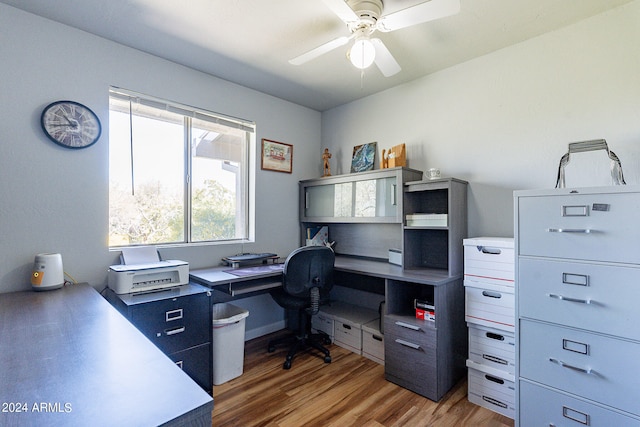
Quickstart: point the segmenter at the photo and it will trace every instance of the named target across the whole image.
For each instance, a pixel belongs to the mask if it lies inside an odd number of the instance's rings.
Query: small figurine
[[[380,167],[380,169],[383,169],[388,168],[388,157],[386,154],[386,150],[384,149],[383,148],[382,153]]]
[[[323,176],[331,176],[331,174],[329,160],[332,156],[328,149],[329,148],[325,148],[322,156],[323,160]]]

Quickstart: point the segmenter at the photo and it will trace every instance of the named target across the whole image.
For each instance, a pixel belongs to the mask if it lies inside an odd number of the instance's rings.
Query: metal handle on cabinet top
[[[413,330],[415,331],[419,331],[421,329],[418,326],[407,323],[401,321],[397,321],[394,323],[398,326]]]
[[[548,294],[549,297],[552,298],[561,300],[566,301],[579,303],[586,304],[592,304],[592,300],[590,299],[579,299],[556,294]]]
[[[588,374],[592,374],[593,372],[591,368],[583,368],[571,365],[564,362],[560,360],[553,358],[549,358],[549,361],[553,363],[557,364],[562,367]]]
[[[420,345],[413,343],[400,339],[396,339],[395,342],[404,346],[409,347],[413,349],[419,350],[421,348]]]
[[[555,228],[549,228],[548,227],[547,232],[562,233],[574,233],[589,234],[594,232],[593,230],[589,229],[575,229]]]
[[[175,335],[181,333],[185,331],[185,327],[183,326],[184,327],[174,328],[176,329],[165,330],[165,334],[168,336]]]

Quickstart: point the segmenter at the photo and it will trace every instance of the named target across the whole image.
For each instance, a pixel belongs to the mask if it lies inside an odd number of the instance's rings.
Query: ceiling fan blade
[[[294,58],[289,60],[289,63],[293,65],[299,65],[303,64],[320,56],[334,49],[347,44],[352,37],[343,36],[326,43],[315,48]]]
[[[416,5],[390,14],[379,19],[377,23],[377,29],[383,32],[387,32],[438,19],[459,13],[460,9],[460,0],[431,0]]]
[[[334,12],[340,19],[346,23],[357,21],[359,19],[355,12],[349,7],[345,0],[323,0],[326,6]]]
[[[397,62],[388,49],[381,40],[377,38],[374,38],[370,40],[373,44],[375,49],[375,57],[374,61],[376,65],[385,77],[389,77],[398,73],[401,69],[400,65]]]

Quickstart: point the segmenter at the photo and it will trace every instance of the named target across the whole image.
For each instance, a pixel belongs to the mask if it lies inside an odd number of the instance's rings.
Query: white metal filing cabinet
[[[466,363],[468,370],[468,397],[469,401],[514,419],[515,413],[515,307],[514,284],[515,259],[513,238],[480,237],[463,240],[464,252],[465,318],[469,329],[469,357]]]
[[[524,427],[545,425],[582,427],[640,426],[640,338],[638,302],[640,298],[640,228],[637,223],[640,210],[640,186],[616,186],[597,188],[562,189],[539,191],[518,191],[514,193],[515,200],[517,328],[516,374],[517,404],[516,425]]]

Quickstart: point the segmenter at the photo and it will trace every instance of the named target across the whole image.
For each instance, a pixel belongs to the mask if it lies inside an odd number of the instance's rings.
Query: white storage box
[[[468,372],[468,400],[473,403],[491,410],[513,419],[515,416],[515,385],[513,378],[509,379],[480,370],[469,367]]]
[[[514,334],[500,330],[474,325],[469,325],[469,359],[475,363],[484,365],[513,376],[515,373],[515,338]]]
[[[327,316],[333,317],[334,325],[334,343],[340,346],[358,354],[362,354],[362,325],[380,317],[377,311],[363,307],[341,302],[332,302],[331,304],[322,306],[321,311]]]
[[[362,325],[362,355],[380,364],[384,365],[384,337],[379,330],[379,319],[375,319],[375,320]]]
[[[482,288],[468,286],[468,282],[465,281],[465,318],[466,322],[490,327],[513,332],[515,331],[515,303],[514,288],[512,287],[485,284]]]
[[[248,310],[226,303],[213,304],[212,337],[212,371],[214,385],[220,385],[243,374],[244,353],[245,319],[249,314]]]
[[[322,307],[319,312],[314,316],[312,316],[311,327],[312,333],[321,333],[326,334],[329,338],[332,343],[334,340],[334,320],[333,316],[322,311]]]
[[[478,238],[463,239],[464,249],[464,271],[465,281],[493,283],[504,286],[514,286],[515,263],[514,242],[514,238],[490,237],[478,237]]]

